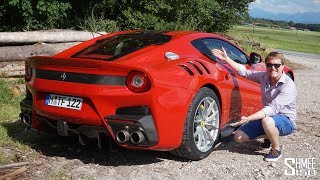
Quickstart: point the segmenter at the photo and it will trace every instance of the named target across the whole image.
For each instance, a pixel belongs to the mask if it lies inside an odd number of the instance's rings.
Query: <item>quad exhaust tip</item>
[[[130,135],[128,131],[124,130],[120,130],[122,131],[118,131],[116,134],[116,140],[121,143],[125,143],[126,142],[130,139]]]
[[[144,141],[145,139],[145,138],[142,132],[140,131],[136,131],[132,133],[131,132],[130,138],[131,142],[135,144],[138,144]]]
[[[116,140],[120,143],[125,143],[130,140],[133,144],[138,144],[144,141],[145,139],[145,137],[144,134],[140,131],[131,132],[133,133],[129,134],[129,132],[125,130],[121,130],[116,133]]]
[[[31,118],[27,113],[23,113],[22,115],[21,113],[21,118],[23,123],[27,125],[30,125],[31,123]]]

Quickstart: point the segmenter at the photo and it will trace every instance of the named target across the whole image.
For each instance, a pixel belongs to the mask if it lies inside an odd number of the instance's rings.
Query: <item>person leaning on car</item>
[[[260,83],[262,96],[263,108],[259,111],[248,116],[242,116],[239,122],[231,124],[231,126],[241,126],[239,129],[235,131],[234,138],[236,142],[243,142],[253,140],[259,137],[263,137],[267,138],[263,144],[265,146],[270,147],[270,141],[271,143],[271,150],[263,159],[267,161],[277,161],[281,156],[281,150],[279,140],[279,136],[283,136],[291,134],[295,128],[296,114],[296,99],[297,93],[295,84],[291,78],[283,72],[285,57],[280,53],[276,52],[272,52],[265,58],[266,68],[266,72],[247,70],[245,66],[237,63],[228,57],[226,52],[222,47],[222,51],[217,49],[212,50],[213,54],[218,58],[227,62],[233,69],[237,71],[239,75],[243,76],[253,81]]]

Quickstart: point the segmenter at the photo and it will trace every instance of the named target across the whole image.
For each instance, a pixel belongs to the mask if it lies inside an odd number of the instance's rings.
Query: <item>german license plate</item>
[[[73,109],[77,110],[81,110],[83,99],[81,98],[76,97],[68,96],[53,94],[49,94],[46,96],[45,103],[45,104],[49,106],[53,106],[57,107]]]

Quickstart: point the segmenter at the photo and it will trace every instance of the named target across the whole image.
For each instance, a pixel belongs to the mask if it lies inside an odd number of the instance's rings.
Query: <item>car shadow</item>
[[[80,145],[77,137],[63,137],[56,135],[45,134],[33,131],[29,128],[25,128],[24,124],[18,120],[14,122],[6,123],[1,124],[6,128],[9,137],[13,140],[25,144],[46,157],[63,157],[70,160],[77,159],[86,164],[93,163],[108,166],[116,166],[125,165],[123,166],[139,165],[157,163],[163,161],[163,159],[168,159],[176,161],[186,162],[190,160],[177,157],[168,152],[158,151],[134,150],[129,150],[116,145],[114,141],[108,138],[102,142],[102,148],[99,148],[96,139],[85,139],[86,146]]]
[[[242,154],[253,155],[265,155],[265,151],[264,153],[261,149],[260,151],[261,142],[259,141],[251,141],[242,143],[238,143],[234,141],[233,135],[232,135],[225,137],[222,139],[220,141],[216,146],[215,151],[224,150],[231,152]]]
[[[92,163],[107,166],[125,166],[149,164],[157,163],[163,161],[164,159],[183,162],[189,162],[190,160],[177,157],[168,152],[162,151],[131,150],[123,148],[115,144],[114,140],[108,139],[102,143],[102,148],[98,148],[97,141],[93,139],[85,139],[86,146],[80,145],[77,137],[63,137],[56,135],[52,135],[44,134],[30,130],[30,128],[25,128],[24,124],[18,121],[4,123],[2,124],[6,129],[9,137],[13,140],[25,144],[46,157],[62,157],[70,160],[77,159],[86,164]],[[266,154],[257,150],[262,142],[254,141],[243,143],[236,143],[233,139],[232,135],[222,139],[214,150],[217,151],[224,150],[241,154],[256,155],[261,155]]]

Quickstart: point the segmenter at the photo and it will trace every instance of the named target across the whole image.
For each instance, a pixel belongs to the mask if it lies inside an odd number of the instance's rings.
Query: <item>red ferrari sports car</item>
[[[78,135],[80,143],[83,143],[82,137],[97,137],[100,143],[101,134],[110,136],[117,144],[123,147],[133,149],[158,150],[169,151],[176,155],[193,160],[198,160],[204,158],[210,154],[220,137],[232,134],[229,124],[243,115],[251,114],[262,107],[259,84],[237,75],[228,64],[216,58],[210,51],[214,48],[224,48],[232,59],[246,66],[246,69],[265,70],[265,65],[261,61],[261,56],[255,53],[248,55],[242,50],[230,41],[216,34],[197,32],[175,31],[125,31],[102,36],[80,44],[51,57],[32,57],[25,64],[26,72],[25,77],[27,89],[26,97],[21,103],[21,120],[34,129],[46,132],[54,132],[62,136]],[[285,72],[293,78],[293,71],[289,68],[285,66]]]

